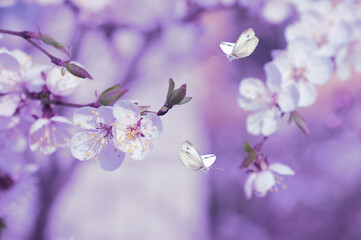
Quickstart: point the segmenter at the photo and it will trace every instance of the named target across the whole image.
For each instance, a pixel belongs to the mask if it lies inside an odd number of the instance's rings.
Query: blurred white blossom
[[[73,125],[70,121],[63,117],[59,116],[55,116],[49,119],[43,118],[38,119],[34,122],[30,128],[28,140],[29,146],[32,151],[39,149],[42,153],[47,155],[55,152],[58,148],[67,146],[70,142],[70,138],[72,135],[71,129]]]
[[[62,73],[62,68],[57,66],[55,66],[49,70],[46,74],[46,84],[48,88],[54,95],[63,96],[67,96],[71,95],[76,88],[84,81],[84,79],[77,77],[70,73],[66,70]]]
[[[279,52],[273,60],[273,62],[279,70],[281,74],[283,83],[292,84],[296,87],[299,93],[299,100],[297,106],[304,107],[312,105],[315,101],[317,97],[317,93],[315,89],[314,85],[323,85],[329,80],[333,71],[333,65],[330,59],[326,57],[320,56],[316,53],[317,49],[316,45],[311,41],[305,38],[301,38],[289,43],[286,51]]]
[[[242,80],[239,87],[240,95],[238,99],[239,106],[247,111],[255,112],[247,117],[247,131],[250,133],[255,135],[262,134],[266,136],[270,135],[278,129],[280,122],[282,113],[290,112],[294,110],[298,101],[298,93],[296,88],[293,83],[286,84],[281,81],[281,76],[278,70],[272,62],[265,65],[265,69],[267,76],[266,85],[260,80],[256,78],[247,78]]]
[[[245,183],[244,187],[244,191],[247,199],[250,199],[254,193],[258,197],[264,197],[271,188],[276,184],[280,184],[283,178],[277,175],[295,175],[294,171],[288,166],[284,164],[278,163],[274,163],[269,165],[265,162],[261,162],[258,166],[257,170],[251,172],[248,176]]]

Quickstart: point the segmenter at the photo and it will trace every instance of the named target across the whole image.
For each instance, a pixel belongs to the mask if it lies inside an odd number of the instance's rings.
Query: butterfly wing
[[[244,30],[240,35],[237,40],[235,44],[235,48],[236,48],[240,45],[248,40],[253,38],[255,37],[255,33],[253,29],[251,28],[247,28],[249,29]]]
[[[199,153],[197,149],[188,141],[185,141],[181,146],[181,150],[182,150],[189,153],[190,154],[197,158],[201,163],[201,158]]]
[[[234,50],[235,43],[225,42],[221,42],[220,45],[221,50],[228,56],[228,55],[232,54],[233,48]]]
[[[243,58],[248,56],[251,55],[257,46],[259,42],[259,40],[255,35],[255,31],[251,28],[249,28],[242,32],[238,39],[232,52],[231,55],[237,58]]]
[[[248,56],[251,55],[257,46],[259,42],[259,38],[255,37],[248,40],[247,40],[243,43],[235,48],[232,53],[233,56],[239,58],[243,58]]]
[[[208,168],[215,162],[216,158],[217,157],[213,154],[210,154],[206,155],[202,155],[200,156],[203,163],[206,168]]]
[[[178,151],[178,156],[184,166],[189,169],[197,171],[204,168],[204,165],[202,161],[187,151],[181,150]]]

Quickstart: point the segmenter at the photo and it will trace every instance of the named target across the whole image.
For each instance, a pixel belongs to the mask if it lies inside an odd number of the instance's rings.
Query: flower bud
[[[293,111],[288,121],[290,123],[292,119],[294,120],[296,124],[305,135],[308,136],[310,135],[310,132],[308,127],[306,123],[298,112],[294,111]]]
[[[82,78],[87,78],[93,80],[93,79],[89,73],[86,70],[79,66],[75,64],[71,63],[67,63],[66,68],[69,72],[75,76]]]
[[[107,89],[100,95],[99,100],[100,103],[105,106],[111,105],[113,103],[126,93],[128,90],[120,87],[120,84],[116,84],[118,85],[114,85],[114,86]]]
[[[186,84],[184,84],[179,88],[174,90],[174,86],[175,86],[174,82],[172,78],[170,78],[169,81],[169,85],[166,102],[169,108],[173,107],[175,105],[179,105],[184,104],[188,102],[193,98],[191,97],[186,97]]]

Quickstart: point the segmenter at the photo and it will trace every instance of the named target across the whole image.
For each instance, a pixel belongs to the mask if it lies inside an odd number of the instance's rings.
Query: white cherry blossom
[[[55,152],[58,148],[67,146],[70,141],[70,137],[72,136],[71,129],[73,125],[70,121],[63,117],[59,116],[55,116],[49,119],[41,118],[36,120],[30,128],[28,140],[29,146],[32,151],[39,149],[42,153],[47,155]]]
[[[74,157],[82,161],[91,159],[98,160],[102,168],[107,171],[112,171],[117,169],[122,164],[125,154],[114,146],[113,141],[113,130],[114,124],[112,123],[116,120],[113,116],[113,111],[112,107],[106,107],[102,106],[98,108],[84,107],[79,109],[74,113],[73,120],[74,124],[81,128],[79,132],[74,134],[71,140],[70,147],[71,152]]]
[[[335,57],[336,71],[337,75],[339,79],[344,81],[349,79],[350,78],[352,74],[352,70],[354,70],[359,74],[361,74],[361,33],[360,26],[353,31],[353,34],[351,42],[339,49]]]
[[[323,1],[315,1],[296,4],[300,13],[300,20],[288,26],[285,31],[285,35],[288,42],[291,42],[301,37],[306,38],[314,42],[317,46],[316,52],[327,57],[332,57],[340,47],[348,43],[351,39],[353,25],[356,23],[357,17],[356,7],[351,1],[341,1],[336,4],[329,1],[321,0]]]
[[[282,112],[290,112],[294,110],[298,101],[298,93],[295,87],[291,84],[283,84],[281,81],[281,76],[277,69],[272,62],[265,65],[265,69],[267,76],[266,85],[260,80],[256,78],[247,78],[242,80],[239,87],[240,95],[238,99],[239,106],[247,111],[255,112],[247,117],[247,131],[252,134],[256,135],[261,134],[268,136],[274,133],[279,127]]]
[[[286,51],[280,52],[274,57],[273,62],[281,74],[283,84],[294,84],[299,93],[299,100],[297,106],[302,107],[310,106],[315,102],[317,95],[314,85],[323,85],[329,80],[333,71],[333,65],[330,59],[326,57],[320,56],[316,53],[317,47],[312,41],[304,38],[300,38],[290,43]]]
[[[258,197],[264,197],[267,193],[270,190],[277,184],[279,184],[284,179],[278,175],[295,175],[294,171],[288,166],[284,164],[278,163],[274,163],[269,166],[267,162],[262,162],[257,165],[257,170],[250,172],[245,182],[244,189],[245,194],[247,199],[250,199],[254,193]],[[285,189],[285,185],[284,186]]]
[[[56,66],[52,68],[46,73],[46,84],[49,90],[54,94],[60,96],[67,96],[71,95],[76,88],[85,80],[83,79],[75,76],[70,73],[66,70],[63,75],[61,68],[57,66]]]
[[[162,130],[162,124],[160,118],[154,113],[149,113],[145,115],[141,116],[137,105],[133,102],[124,100],[120,100],[114,105],[113,112],[114,116],[117,120],[114,127],[113,132],[115,139],[115,143],[121,151],[131,154],[131,157],[136,160],[144,159],[147,155],[152,149],[152,145],[151,141],[160,136],[159,135]]]
[[[41,65],[36,65],[32,63],[31,57],[22,51],[18,50],[9,51],[5,48],[1,48],[0,51],[0,108],[3,110],[0,112],[0,116],[4,116],[8,117],[13,115],[16,111],[21,101],[26,98],[25,91],[33,92],[37,91],[41,91],[41,87],[44,83],[41,77],[41,71],[45,69],[45,66]]]

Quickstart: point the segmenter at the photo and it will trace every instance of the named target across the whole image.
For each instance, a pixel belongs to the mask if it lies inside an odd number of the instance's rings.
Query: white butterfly
[[[237,39],[236,43],[224,42],[220,42],[220,47],[222,50],[227,56],[228,60],[233,60],[246,57],[252,54],[259,42],[259,39],[255,36],[255,32],[252,28],[248,28],[240,34],[239,38]]]
[[[187,168],[197,171],[201,171],[205,172],[209,170],[210,166],[215,162],[216,158],[217,157],[213,154],[204,155],[200,155],[196,148],[188,141],[186,141],[181,145],[181,149],[178,152],[179,159],[180,159],[183,165]]]

